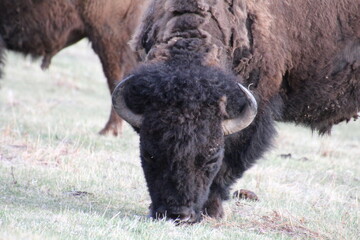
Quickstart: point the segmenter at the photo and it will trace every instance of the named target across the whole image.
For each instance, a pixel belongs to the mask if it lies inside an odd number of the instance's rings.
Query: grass
[[[335,127],[331,137],[319,137],[307,129],[291,125],[279,124],[279,135],[276,141],[276,147],[263,158],[234,186],[234,190],[242,188],[253,190],[260,198],[259,202],[232,199],[224,204],[226,216],[222,221],[207,219],[199,224],[178,227],[169,222],[149,220],[146,216],[150,202],[139,160],[138,137],[129,126],[125,125],[123,138],[103,137],[96,134],[106,122],[110,107],[110,98],[100,63],[84,40],[58,54],[47,72],[40,71],[40,61],[33,62],[13,53],[8,53],[4,79],[1,80],[0,99],[0,240],[31,239],[191,239],[360,239],[360,146],[360,126],[357,121]]]

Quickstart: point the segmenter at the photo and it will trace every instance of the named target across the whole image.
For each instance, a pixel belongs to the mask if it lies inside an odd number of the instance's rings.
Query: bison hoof
[[[115,137],[119,135],[121,135],[121,131],[116,130],[118,129],[113,129],[103,128],[99,133],[99,135],[105,136],[110,135],[115,136]]]
[[[234,192],[233,197],[235,199],[244,200],[259,201],[259,199],[257,195],[253,192],[248,190],[242,189],[238,191],[236,191]]]
[[[117,124],[108,124],[98,133],[101,135],[105,135],[103,136],[108,135],[117,136],[121,135],[122,131],[121,124],[120,126]]]

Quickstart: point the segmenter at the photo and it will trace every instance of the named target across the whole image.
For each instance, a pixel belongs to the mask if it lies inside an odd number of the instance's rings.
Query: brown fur
[[[134,67],[137,62],[136,56],[131,50],[127,43],[130,39],[133,32],[137,24],[142,11],[143,6],[147,0],[93,0],[89,1],[75,0],[71,1],[67,0],[4,0],[0,2],[0,63],[1,65],[3,47],[1,39],[3,39],[6,48],[36,57],[43,57],[42,68],[47,68],[50,64],[51,58],[61,50],[85,37],[89,39],[94,50],[100,58],[108,84],[111,93],[117,82]],[[121,131],[122,120],[111,110],[110,118],[103,130],[99,133],[104,134],[110,133],[117,136]]]
[[[152,2],[132,43],[135,50],[146,53],[146,59],[156,61],[169,58],[168,49],[180,38],[192,37],[205,39],[204,43],[210,49],[205,64],[219,66],[241,76],[260,98],[260,108],[262,108],[275,98],[281,99],[284,103],[282,116],[277,119],[306,125],[323,133],[330,131],[332,125],[356,116],[359,111],[360,99],[359,65],[360,61],[360,26],[360,0],[344,0],[319,1],[291,0],[278,1],[256,0],[198,0],[191,4],[186,1],[166,0],[151,1]],[[184,11],[184,7],[191,17],[173,13]]]

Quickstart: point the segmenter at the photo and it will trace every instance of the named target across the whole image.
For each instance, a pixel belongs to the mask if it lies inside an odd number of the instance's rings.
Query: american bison
[[[132,42],[133,46],[144,57],[144,63],[131,73],[124,82],[119,84],[113,94],[113,103],[117,112],[137,130],[140,136],[141,161],[152,202],[151,217],[164,217],[186,222],[199,222],[203,214],[218,218],[223,216],[222,201],[228,199],[230,186],[268,150],[276,133],[274,126],[275,120],[292,122],[308,126],[322,134],[330,131],[333,125],[357,116],[360,104],[360,0],[288,0],[284,1],[252,0],[153,0],[150,5]],[[256,100],[251,95],[244,87],[250,89]],[[251,121],[257,111],[255,119]]]
[[[37,57],[43,57],[41,66],[44,70],[49,66],[52,57],[64,48],[84,38],[88,38],[94,50],[100,58],[110,91],[112,92],[118,81],[133,68],[137,61],[137,57],[130,48],[128,43],[135,28],[139,22],[143,6],[147,0],[96,0],[86,1],[76,0],[72,1],[66,0],[0,0],[0,66],[3,62],[4,48]],[[121,131],[122,120],[112,109],[108,122],[100,133],[118,135]]]

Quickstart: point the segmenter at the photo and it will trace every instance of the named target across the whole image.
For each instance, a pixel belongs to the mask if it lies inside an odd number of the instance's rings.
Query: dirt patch
[[[249,230],[261,234],[267,235],[271,233],[280,234],[286,235],[291,237],[291,239],[308,239],[327,240],[331,238],[322,233],[317,232],[306,227],[306,221],[304,218],[300,218],[300,219],[290,215],[286,216],[276,211],[274,211],[268,214],[260,216],[254,216],[250,219],[246,221],[239,223],[221,222],[217,221],[207,218],[206,221],[211,223],[214,228],[239,228]]]
[[[287,217],[281,214],[274,210],[271,214],[260,217],[262,218],[258,221],[254,221],[253,224],[257,226],[259,232],[263,233],[272,232],[276,232],[284,234],[299,239],[329,239],[329,238],[321,234],[310,229],[305,226],[306,222],[304,218],[298,219],[291,217]]]
[[[239,190],[234,192],[233,194],[233,198],[239,200],[246,200],[255,201],[259,201],[259,199],[257,195],[253,192],[245,189],[241,189]]]

